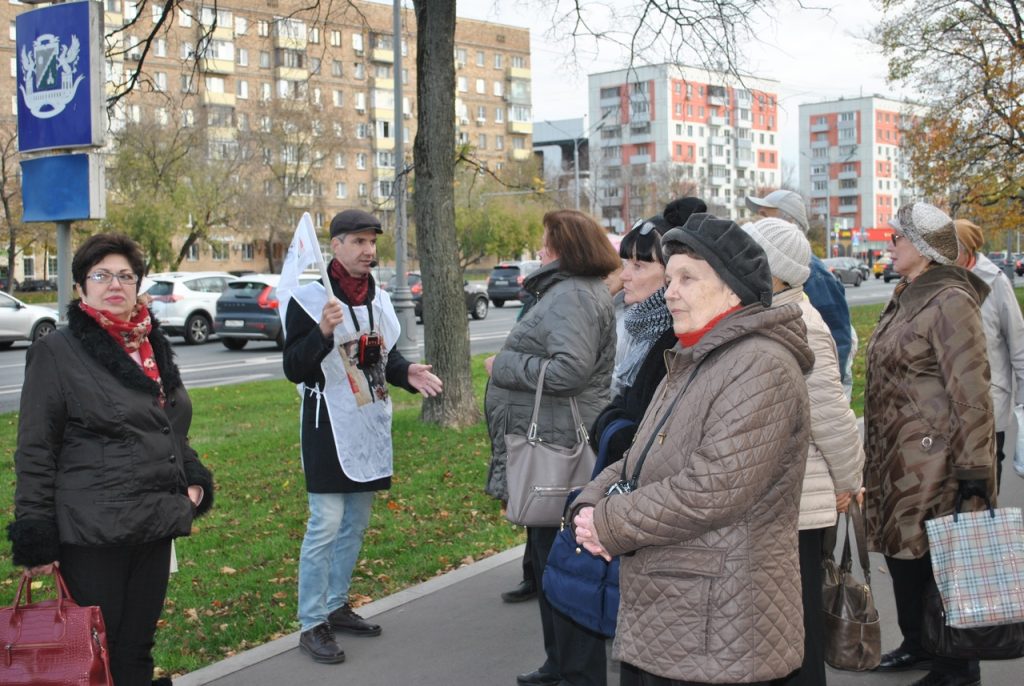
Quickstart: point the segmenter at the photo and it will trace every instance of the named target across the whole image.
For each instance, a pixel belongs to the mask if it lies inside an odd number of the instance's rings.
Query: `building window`
[[[189,10],[179,9],[179,26],[187,28],[192,26],[192,16]],[[135,3],[126,3],[125,19],[129,20],[127,9],[130,4],[132,7],[132,18],[134,18],[135,12]]]
[[[501,151],[499,150],[504,150],[504,135],[495,135],[495,149]]]
[[[476,89],[476,94],[486,94],[486,84],[484,79],[476,79],[475,83]]]
[[[362,54],[364,49],[363,42],[363,37],[361,33],[354,33],[352,36],[352,45],[353,49],[357,55]]]
[[[367,157],[366,153],[356,153],[356,168],[359,170],[365,170],[367,166]]]
[[[526,68],[526,57],[519,55],[513,55],[511,58],[511,64],[512,68]]]
[[[358,183],[358,196],[362,198],[367,196],[367,185],[364,183]]]
[[[457,79],[457,90],[460,92],[468,92],[468,79],[464,76],[459,76]]]
[[[229,250],[227,245],[225,242],[215,241],[210,243],[212,256],[212,259],[216,261],[227,261],[229,254]]]
[[[241,48],[238,50],[237,57],[238,65],[243,67],[249,65],[249,56],[248,49]]]
[[[505,109],[501,107],[497,107],[499,108],[495,108],[495,123],[504,123],[505,119]]]
[[[166,72],[155,72],[154,77],[154,89],[162,92],[167,90],[167,76]]]
[[[478,149],[483,150],[487,149],[487,138],[486,134],[478,134],[478,141],[477,145]]]
[[[484,67],[486,63],[485,53],[482,51],[476,51],[476,66],[480,67]]]
[[[270,55],[269,51],[260,51],[259,58],[259,64],[260,68],[265,69],[270,69]]]
[[[355,63],[354,66],[353,77],[358,80],[362,80],[365,79],[365,65],[362,63]]]
[[[199,257],[199,247],[197,243],[193,242],[187,250],[186,255],[186,261],[198,261]]]
[[[167,43],[166,39],[158,38],[153,41],[154,56],[159,57],[167,57]]]
[[[243,36],[247,33],[248,29],[248,19],[244,17],[238,16],[234,16],[234,32],[236,36]]]
[[[495,69],[503,69],[503,55],[496,53],[494,56],[493,64]]]
[[[347,182],[336,182],[336,190],[335,195],[337,199],[347,199]]]
[[[265,20],[258,20],[257,25],[257,30],[258,36],[263,37],[270,37],[270,29],[269,22]]]
[[[329,36],[329,42],[332,47],[340,47],[342,39],[341,31],[337,30],[331,30]]]
[[[499,81],[493,81],[493,96],[500,97],[504,96],[504,86],[503,82]]]
[[[248,82],[245,80],[238,80],[236,83],[236,96],[241,99],[248,99]]]
[[[334,107],[339,107],[339,108],[343,106],[343,92],[335,88],[332,92],[332,103]]]
[[[320,44],[320,29],[317,27],[310,27],[308,33],[308,37],[309,43],[314,44]]]
[[[253,243],[243,243],[240,247],[241,257],[243,261],[249,262],[254,260],[255,251],[255,247]]]

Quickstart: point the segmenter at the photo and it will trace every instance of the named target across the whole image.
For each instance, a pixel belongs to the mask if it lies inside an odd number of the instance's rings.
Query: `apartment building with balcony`
[[[386,227],[394,221],[394,177],[404,162],[395,158],[395,126],[404,126],[405,164],[410,164],[416,127],[416,22],[411,9],[403,12],[403,34],[393,37],[392,4],[362,0],[314,6],[294,0],[191,2],[180,3],[172,16],[163,17],[164,4],[146,3],[141,11],[135,0],[104,0],[107,45],[106,72],[108,95],[118,91],[145,57],[138,84],[110,113],[108,141],[132,122],[171,127],[194,127],[202,132],[209,158],[230,157],[245,137],[254,130],[270,131],[277,112],[300,110],[333,141],[330,154],[309,177],[291,180],[299,189],[289,198],[297,216],[308,210],[320,229],[341,209],[359,206],[382,216]],[[480,163],[496,171],[532,156],[531,72],[528,29],[460,18],[455,33],[457,144],[464,145]],[[266,248],[281,257],[288,243],[265,247],[243,226],[223,226],[214,231],[211,240],[194,245],[182,267],[186,269],[267,269]],[[10,24],[8,41],[0,40],[0,55],[10,60],[10,77],[0,78],[0,95],[6,95],[11,107],[0,107],[0,118],[14,122],[16,95],[15,15],[31,7],[13,0],[0,4],[0,20]],[[394,122],[395,57],[402,57],[402,122]],[[40,255],[25,255],[26,276],[42,277]],[[161,29],[147,46],[142,40],[161,22]],[[267,149],[265,155],[289,155],[295,151]]]
[[[711,212],[723,217],[737,218],[745,214],[744,197],[760,188],[777,187],[781,180],[781,159],[779,135],[777,81],[744,76],[742,82],[731,75],[700,68],[660,63],[589,75],[589,116],[595,127],[590,137],[590,160],[600,217],[605,224],[621,233],[636,220],[660,211],[667,201],[678,195],[689,194],[704,198]]]
[[[913,201],[915,193],[909,162],[902,148],[903,132],[923,112],[919,106],[885,97],[873,95],[805,104],[799,106],[800,166],[800,190],[809,201],[809,211],[832,229],[833,253],[876,258],[885,252],[891,231],[887,223],[903,203]]]

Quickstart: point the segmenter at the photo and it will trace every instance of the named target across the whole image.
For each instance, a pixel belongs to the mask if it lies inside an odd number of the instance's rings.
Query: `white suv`
[[[216,309],[216,301],[229,284],[238,278],[224,272],[171,272],[148,275],[148,280],[152,282],[145,291],[152,299],[150,310],[159,320],[164,331],[170,335],[182,335],[188,344],[201,344],[207,342],[212,331],[212,323]]]

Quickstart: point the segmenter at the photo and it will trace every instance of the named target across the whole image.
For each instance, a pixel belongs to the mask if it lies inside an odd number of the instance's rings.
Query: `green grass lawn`
[[[195,523],[192,537],[176,541],[180,571],[172,577],[155,651],[156,665],[170,673],[190,671],[297,629],[295,618],[297,562],[307,511],[298,440],[298,396],[293,385],[281,380],[192,391],[195,413],[191,441],[216,477],[217,499],[215,509]],[[391,491],[379,493],[352,586],[353,602],[368,602],[524,541],[523,530],[512,526],[501,516],[497,502],[482,493],[491,449],[483,422],[462,431],[423,425],[418,421],[419,397],[394,389],[395,475]],[[7,458],[0,469],[0,518],[5,523],[13,517],[14,462]],[[11,567],[7,542],[0,549],[0,602],[11,603],[20,571]],[[14,455],[17,414],[0,416],[0,453]],[[482,357],[474,362],[479,394],[482,398]]]
[[[187,672],[298,629],[295,619],[297,562],[307,511],[298,440],[298,394],[287,381],[269,381],[192,391],[195,413],[191,441],[217,479],[217,502],[213,511],[195,524],[193,536],[176,542],[180,571],[172,577],[155,652],[157,666],[170,673]],[[500,514],[498,504],[482,492],[489,459],[489,442],[483,421],[465,430],[440,429],[418,422],[419,397],[395,389],[395,475],[391,491],[379,493],[351,589],[357,604],[378,598],[524,541],[523,530],[510,525]],[[860,342],[854,365],[855,382],[853,404],[859,416],[862,408],[865,350],[883,305],[850,308]],[[14,462],[7,458],[0,467],[0,517],[5,523],[13,517]],[[20,571],[10,565],[9,546],[0,544],[0,603],[11,602]],[[17,413],[0,415],[0,453],[13,456],[16,440]],[[485,381],[481,356],[474,359],[474,379],[478,398],[482,400]]]

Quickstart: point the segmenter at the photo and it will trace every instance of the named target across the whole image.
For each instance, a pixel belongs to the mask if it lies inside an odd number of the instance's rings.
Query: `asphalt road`
[[[180,337],[174,337],[172,341],[183,380],[187,388],[197,388],[279,378],[283,378],[281,354],[271,342],[250,342],[242,351],[230,351],[215,340],[205,345],[193,346],[184,344]],[[491,308],[485,320],[469,320],[471,351],[473,355],[498,351],[514,322],[519,309],[518,305],[513,301],[502,308]],[[0,413],[14,411],[19,408],[21,388],[23,382],[25,355],[29,345],[25,343],[17,343],[11,348],[0,352]],[[424,348],[424,327],[420,323],[416,328],[421,356]]]

